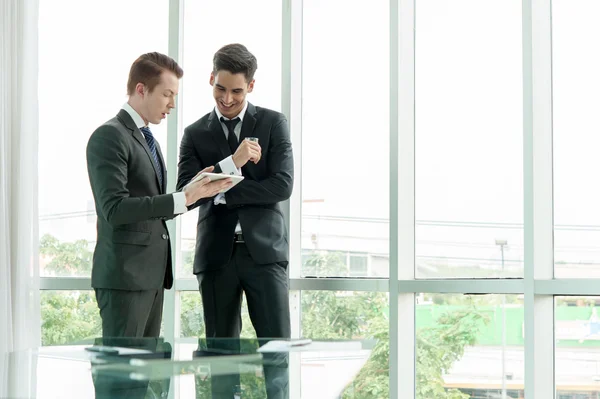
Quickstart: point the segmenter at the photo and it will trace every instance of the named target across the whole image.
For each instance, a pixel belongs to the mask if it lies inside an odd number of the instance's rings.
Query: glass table
[[[153,398],[284,399],[290,397],[290,390],[300,391],[300,398],[340,398],[346,386],[350,384],[367,361],[375,345],[376,340],[316,341],[260,339],[226,339],[182,338],[170,343],[161,338],[144,339],[128,338],[98,338],[63,346],[52,346],[0,355],[0,398],[19,398],[103,398]]]

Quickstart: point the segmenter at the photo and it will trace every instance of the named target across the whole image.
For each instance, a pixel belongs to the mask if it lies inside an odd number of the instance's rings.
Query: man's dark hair
[[[244,74],[246,82],[249,83],[254,79],[254,75],[257,68],[257,59],[244,45],[235,43],[227,45],[219,49],[215,54],[213,58],[213,74],[216,74],[222,70],[228,71],[233,74],[242,73]]]

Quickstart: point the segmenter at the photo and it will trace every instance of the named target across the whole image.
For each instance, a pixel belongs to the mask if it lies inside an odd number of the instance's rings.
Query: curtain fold
[[[35,397],[35,361],[14,361],[14,357],[9,358],[7,353],[35,348],[40,345],[39,263],[38,256],[38,194],[37,190],[38,160],[38,22],[39,0],[0,0],[0,236],[0,397]]]

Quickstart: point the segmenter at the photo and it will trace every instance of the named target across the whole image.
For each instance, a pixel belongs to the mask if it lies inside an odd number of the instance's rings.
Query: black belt
[[[242,233],[235,233],[234,236],[234,243],[245,243],[244,237]]]

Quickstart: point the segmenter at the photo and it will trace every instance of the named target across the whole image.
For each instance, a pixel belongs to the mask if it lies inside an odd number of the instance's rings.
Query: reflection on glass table
[[[351,383],[368,359],[377,341],[371,340],[322,341],[299,342],[264,339],[226,339],[182,338],[172,344],[160,338],[97,338],[72,345],[43,347],[37,349],[0,355],[0,388],[0,397],[17,398],[33,397],[40,398],[161,398],[177,392],[179,398],[289,398],[289,365],[293,364],[300,367],[301,380],[299,384],[302,398],[339,398],[345,387]]]

